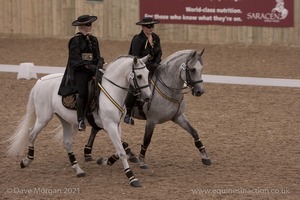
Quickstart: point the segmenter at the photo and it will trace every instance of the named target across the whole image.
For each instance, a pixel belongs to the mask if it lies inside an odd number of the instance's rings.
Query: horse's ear
[[[205,50],[206,49],[201,49],[203,50],[199,53],[200,57],[202,56]]]
[[[140,59],[145,63],[151,56],[149,53],[148,55]]]
[[[191,58],[195,57],[195,56],[197,53],[197,51],[195,51],[191,54]]]

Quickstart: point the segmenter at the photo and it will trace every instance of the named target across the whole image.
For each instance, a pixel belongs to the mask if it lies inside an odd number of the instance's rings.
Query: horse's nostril
[[[192,94],[195,96],[200,96],[204,93],[201,91],[196,91],[196,92]]]

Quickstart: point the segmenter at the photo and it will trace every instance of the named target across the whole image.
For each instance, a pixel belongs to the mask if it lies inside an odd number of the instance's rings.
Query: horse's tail
[[[17,127],[13,135],[7,140],[9,144],[8,149],[7,147],[7,152],[9,156],[17,156],[22,154],[25,148],[28,144],[29,138],[28,140],[29,134],[29,129],[34,125],[36,117],[34,102],[34,88],[33,88],[30,93],[29,98],[27,105],[26,113],[22,118]]]

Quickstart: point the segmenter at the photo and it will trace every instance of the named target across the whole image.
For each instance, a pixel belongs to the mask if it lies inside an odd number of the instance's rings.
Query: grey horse
[[[150,82],[150,88],[152,91],[152,97],[150,102],[146,103],[138,110],[137,106],[134,110],[133,117],[137,119],[146,120],[145,133],[138,160],[131,151],[126,142],[123,142],[123,146],[126,152],[129,156],[129,160],[133,162],[139,162],[141,168],[148,168],[145,162],[145,157],[147,149],[150,144],[153,133],[156,125],[161,124],[168,121],[172,121],[191,134],[194,139],[195,145],[202,155],[202,163],[205,165],[211,165],[211,161],[197,132],[188,121],[184,113],[185,109],[184,91],[189,88],[194,96],[200,97],[204,92],[202,75],[203,65],[202,57],[204,50],[200,52],[193,50],[182,50],[174,53],[162,61],[160,65],[149,80]],[[90,137],[88,142],[84,149],[84,153],[86,161],[92,160],[91,153],[94,140],[96,135],[99,130],[92,129]],[[118,156],[116,154],[108,158],[100,158],[96,163],[103,165],[111,165],[118,160]]]

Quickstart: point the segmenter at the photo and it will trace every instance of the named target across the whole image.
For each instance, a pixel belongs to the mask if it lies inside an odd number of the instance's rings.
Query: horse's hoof
[[[140,161],[134,156],[132,156],[127,159],[132,163],[138,163]]]
[[[148,169],[149,168],[147,164],[141,164],[140,167],[142,169]]]
[[[91,157],[85,157],[85,161],[88,162],[93,161],[93,158]]]
[[[130,185],[133,187],[141,187],[141,185],[139,181],[137,180],[133,180],[135,181],[130,182]]]
[[[206,159],[202,158],[202,163],[205,165],[209,165],[207,166],[211,165],[211,160],[210,159]]]
[[[100,158],[97,160],[97,164],[102,165],[107,165],[107,159],[105,158]]]
[[[23,162],[23,159],[20,163],[20,167],[23,168],[25,168],[26,167]]]
[[[83,172],[84,173],[79,173],[75,176],[80,177],[85,177],[85,173]]]

